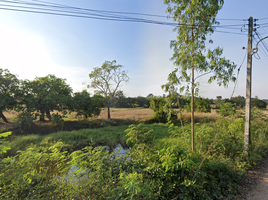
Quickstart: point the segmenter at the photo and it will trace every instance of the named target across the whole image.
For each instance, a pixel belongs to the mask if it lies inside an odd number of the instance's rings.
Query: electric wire
[[[40,2],[39,4],[16,0],[1,0],[2,2],[15,3],[23,3],[35,5],[51,6],[63,8],[75,9],[89,11],[100,12],[105,13],[120,14],[135,15],[139,15],[155,17],[167,18],[167,16],[163,15],[149,14],[145,13],[129,12],[110,11],[100,10],[93,9],[89,9],[78,7],[70,6],[61,4],[53,3],[45,1],[37,0],[31,0],[34,2]],[[220,19],[216,18],[216,20],[225,21],[241,21],[244,19]],[[175,17],[170,17],[173,18]]]
[[[157,21],[145,20],[147,19],[130,18],[118,16],[114,16],[98,14],[94,14],[71,11],[59,10],[43,8],[42,9],[38,8],[35,8],[23,6],[9,6],[7,7],[12,8],[26,9],[35,10],[39,11],[39,10],[47,12],[48,11],[50,11],[50,14],[55,14],[54,12],[64,13],[71,14],[77,14],[82,17],[85,16],[94,16],[106,18],[108,17],[116,19],[128,20],[130,21],[134,20],[146,22],[155,22]],[[174,23],[167,23],[171,25],[177,25]],[[0,6],[5,6],[7,5],[0,4]],[[163,23],[165,22],[160,22]]]
[[[222,33],[231,34],[242,35],[247,36],[247,34],[239,33],[233,32],[223,31],[213,30],[216,32]]]
[[[258,48],[259,52],[261,52],[267,59],[268,57],[268,55],[267,54],[261,45],[260,44]],[[253,35],[254,46],[255,45],[256,45],[258,41]],[[253,56],[259,60],[261,58],[259,58],[255,56]]]
[[[259,46],[258,44],[258,48],[263,55],[268,59],[268,48],[267,44],[263,41],[261,41],[260,44]],[[258,38],[258,40],[259,40],[263,39],[262,38],[258,31],[255,31],[255,36],[253,35],[253,40],[257,42],[256,43],[258,42],[257,39]],[[257,38],[255,37],[256,36],[257,36]]]
[[[140,20],[141,21],[126,19],[120,19],[110,18],[96,17],[92,16],[78,15],[70,14],[58,13],[54,13],[39,11],[34,11],[28,10],[18,9],[2,8],[0,7],[1,10],[18,11],[31,13],[42,14],[49,14],[62,16],[77,17],[82,18],[86,18],[102,20],[115,21],[132,22],[138,22],[149,23],[153,24],[166,25],[175,26],[175,24],[173,23],[169,23],[156,21],[142,20],[144,21]],[[176,26],[178,25],[177,23]]]
[[[124,16],[125,15],[141,15],[155,17],[160,17],[160,15],[156,15],[141,13],[119,12],[99,10],[89,9],[82,8],[69,6],[65,5],[52,3],[44,1],[34,0],[34,2],[38,2],[40,3],[35,3],[27,1],[11,0],[0,0],[0,2],[7,3],[9,4],[0,4],[0,9],[4,10],[17,11],[34,13],[45,14],[57,15],[74,17],[78,17],[96,19],[103,20],[118,21],[139,22],[157,24],[163,25],[178,26],[186,25],[187,26],[195,26],[198,28],[201,26],[197,25],[183,24],[179,24],[172,22],[166,22],[146,19],[140,18],[136,18]],[[232,24],[230,25],[213,25],[212,27],[216,28],[237,29],[232,27],[241,26],[241,24]],[[237,19],[219,19],[222,20],[239,20]],[[61,9],[72,9],[70,10],[59,10]],[[28,5],[26,6],[20,6],[22,5]]]
[[[268,47],[265,41],[260,39],[264,38],[262,37],[258,30],[254,31],[256,32],[259,39],[261,40],[261,44],[262,43],[266,50],[267,51],[268,51]]]

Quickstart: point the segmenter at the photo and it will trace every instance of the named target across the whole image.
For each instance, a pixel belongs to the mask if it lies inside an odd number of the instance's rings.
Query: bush
[[[153,97],[150,102],[150,110],[151,108],[154,112],[154,113],[152,117],[152,122],[163,123],[167,123],[168,121],[177,119],[177,112],[170,107],[169,108],[168,103],[164,97]]]
[[[54,114],[56,113],[53,113],[51,118],[51,122],[53,126],[57,127],[58,130],[63,130],[64,124],[64,119],[62,119],[66,117],[66,116],[58,114],[59,113]]]
[[[25,112],[20,113],[17,118],[17,122],[19,126],[21,131],[26,129],[32,126],[33,120],[36,119],[36,114],[35,114],[31,112],[23,111]]]

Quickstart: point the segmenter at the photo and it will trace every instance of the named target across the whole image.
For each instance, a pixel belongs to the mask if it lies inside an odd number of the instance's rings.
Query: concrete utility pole
[[[194,115],[194,86],[195,88],[194,81],[195,81],[194,76],[194,67],[192,67],[192,85],[191,83],[192,88],[191,101],[191,124],[192,140],[192,151],[195,151],[195,143],[194,132],[195,134],[194,129],[194,122],[195,124]],[[192,34],[192,43],[194,40],[194,29],[193,24],[191,28]],[[194,59],[194,54],[193,56],[194,52],[192,48],[192,59]],[[193,60],[192,62],[192,66],[193,66]]]
[[[251,16],[249,19],[248,39],[248,47],[247,66],[247,70],[246,89],[246,97],[245,116],[245,123],[244,142],[244,155],[248,156],[248,147],[250,143],[250,131],[251,113],[251,89],[252,71],[252,57],[253,53],[252,44],[253,26],[253,19]]]

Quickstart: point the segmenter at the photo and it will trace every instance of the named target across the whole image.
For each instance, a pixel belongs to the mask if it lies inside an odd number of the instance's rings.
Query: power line
[[[2,3],[0,9],[4,10],[24,12],[40,14],[44,14],[53,15],[73,17],[86,18],[101,20],[111,21],[132,22],[147,23],[151,24],[166,25],[175,27],[182,26],[190,26],[188,27],[196,26],[193,28],[197,29],[201,27],[206,27],[206,26],[195,24],[196,25],[186,24],[181,24],[173,22],[167,22],[141,18],[125,16],[126,15],[141,15],[153,17],[165,17],[160,15],[155,15],[143,13],[125,12],[120,12],[100,10],[89,9],[77,7],[70,6],[43,1],[37,0],[31,0],[35,2],[15,0],[0,0]],[[217,29],[217,28],[224,29],[240,30],[240,28],[236,28],[244,25],[242,24],[226,24],[224,25],[212,25],[212,28]],[[214,31],[223,33],[232,34],[244,35],[244,34],[232,32],[214,30]],[[235,20],[240,21],[239,19],[219,19],[222,20]]]
[[[262,41],[260,42],[262,43],[266,50],[267,52],[268,50],[268,48],[266,42],[263,40],[260,39],[264,38],[262,37],[258,30],[254,31],[257,33],[258,38]]]
[[[1,11],[2,10],[17,11],[24,12],[40,14],[48,14],[53,15],[66,16],[73,17],[86,18],[102,20],[115,21],[135,22],[139,22],[155,24],[164,25],[176,26],[179,24],[171,23],[162,22],[156,21],[144,20],[140,20],[122,19],[110,18],[89,16],[83,15],[66,14],[62,13],[54,13],[42,11],[35,11],[19,9],[1,8],[0,6]]]
[[[266,18],[261,18],[257,20],[263,20],[268,19],[268,17]]]
[[[267,44],[263,41],[259,42],[262,44],[258,46],[260,47],[259,48],[263,55],[268,59],[268,48]],[[255,34],[258,38],[260,41],[262,38],[259,32],[258,32],[256,29]],[[256,40],[258,39],[254,37],[254,34],[253,36],[253,40],[257,42]]]
[[[23,3],[35,5],[47,6],[51,6],[60,8],[64,8],[75,9],[88,11],[99,12],[105,13],[118,14],[136,15],[140,15],[147,16],[156,17],[167,18],[167,16],[161,15],[151,14],[145,13],[129,12],[111,11],[99,10],[93,9],[89,9],[78,7],[70,6],[61,4],[53,3],[45,1],[37,0],[31,0],[34,2],[39,2],[43,4],[35,4],[28,2],[16,0],[11,1],[6,0],[2,0],[3,2],[16,3]],[[216,17],[216,20],[234,21],[243,21],[243,19],[217,19]],[[173,17],[172,17],[170,18],[175,18]]]
[[[259,46],[259,50],[268,60],[268,55],[265,51],[261,45]],[[256,45],[258,41],[257,40],[253,35],[253,40]],[[258,60],[261,58],[257,58]],[[256,57],[255,56],[255,58],[256,58]]]
[[[232,95],[231,93],[231,97],[230,100],[232,98],[235,92],[236,87],[238,82],[238,78],[240,73],[241,68],[245,60],[247,53],[248,52],[246,52],[243,59],[241,64],[238,69],[236,80],[233,90]]]
[[[154,24],[174,26],[193,26],[189,24],[180,24],[169,22],[150,20],[139,18],[133,18],[117,16],[102,15],[98,14],[93,14],[77,12],[69,11],[65,11],[50,9],[44,9],[36,8],[21,6],[8,6],[12,8],[6,8],[0,7],[0,9],[4,10],[15,11],[25,12],[41,14],[45,14],[56,15],[74,17],[87,18],[103,20],[117,21],[138,22],[149,23]],[[221,25],[223,26],[215,25],[211,27],[217,28],[236,29],[228,26],[241,26],[241,24],[237,24],[239,25]],[[196,25],[195,24],[196,28],[201,27],[205,27],[203,26]],[[0,6],[7,6],[5,5],[4,5],[0,4]]]
[[[223,33],[230,34],[242,35],[246,36],[248,34],[238,33],[225,31],[221,31],[215,30],[215,32]]]

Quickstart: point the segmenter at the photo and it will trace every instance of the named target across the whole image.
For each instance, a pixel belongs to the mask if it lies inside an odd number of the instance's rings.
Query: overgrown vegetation
[[[243,141],[244,123],[243,116],[239,112],[231,113],[229,117],[225,117],[221,123],[219,118],[216,122],[205,122],[196,124],[196,152],[187,149],[190,142],[190,124],[184,125],[184,134],[181,128],[175,124],[143,124],[127,126],[109,127],[100,129],[84,130],[69,132],[60,132],[45,136],[24,136],[16,137],[10,144],[4,143],[12,148],[16,146],[27,146],[27,148],[9,157],[2,151],[3,145],[1,147],[1,153],[7,158],[1,159],[0,178],[0,194],[2,199],[16,199],[20,198],[35,199],[58,198],[89,199],[223,199],[238,192],[237,187],[240,179],[247,170],[258,163],[267,152],[268,148],[268,117],[258,110],[252,110],[252,140],[249,159],[243,156]],[[95,145],[106,144],[112,140],[114,144],[124,142],[130,147],[127,155],[121,155],[107,151],[105,147]],[[216,142],[201,167],[202,160],[214,138],[220,123],[220,131]],[[88,147],[82,146],[82,142],[88,143]],[[200,171],[194,176],[200,166]],[[80,148],[77,144],[81,144]]]

